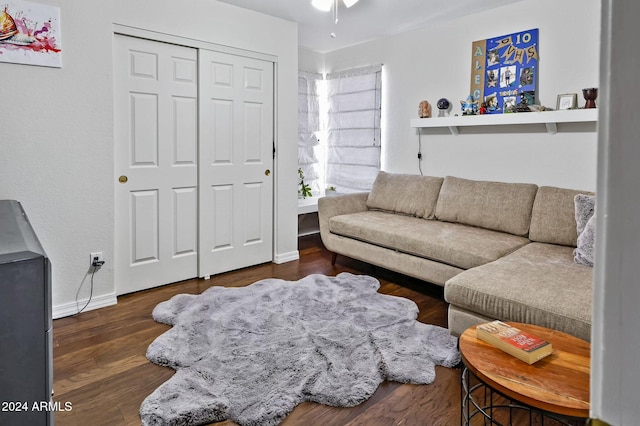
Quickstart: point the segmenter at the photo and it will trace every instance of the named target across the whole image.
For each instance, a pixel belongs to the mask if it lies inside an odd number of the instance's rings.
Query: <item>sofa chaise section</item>
[[[445,286],[445,299],[449,304],[449,329],[457,336],[470,326],[485,321],[496,319],[534,324],[565,332],[588,341],[590,341],[592,289],[591,283],[592,268],[576,264],[573,260],[572,247],[541,243],[531,243],[509,255],[490,263],[466,271],[448,280]]]
[[[450,304],[448,325],[453,334],[460,335],[468,326],[495,319],[535,324],[562,331],[586,340],[590,340],[591,323],[593,268],[575,263],[573,252],[576,247],[577,234],[575,216],[574,199],[577,194],[592,194],[589,192],[544,186],[538,189],[532,211],[531,226],[529,238],[532,242],[505,257],[479,267],[467,270],[448,280],[445,286],[445,300]]]

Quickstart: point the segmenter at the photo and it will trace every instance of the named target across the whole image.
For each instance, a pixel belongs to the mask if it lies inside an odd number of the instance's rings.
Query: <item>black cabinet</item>
[[[0,200],[0,425],[7,426],[20,425],[53,425],[54,405],[52,401],[53,379],[52,351],[51,272],[50,262],[37,237],[20,203],[13,200]]]

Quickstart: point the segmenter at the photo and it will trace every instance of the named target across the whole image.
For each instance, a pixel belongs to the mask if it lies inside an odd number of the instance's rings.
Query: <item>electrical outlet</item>
[[[105,263],[104,262],[103,256],[103,252],[95,252],[90,254],[90,265],[93,266],[100,266]]]

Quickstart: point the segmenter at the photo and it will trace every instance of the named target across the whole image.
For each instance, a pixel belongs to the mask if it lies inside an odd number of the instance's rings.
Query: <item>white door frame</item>
[[[278,152],[278,93],[278,57],[274,55],[248,50],[190,38],[140,28],[122,24],[114,23],[112,26],[113,34],[118,34],[188,47],[208,50],[267,61],[273,63],[273,142],[274,146],[273,173],[273,184],[272,205],[274,209],[272,219],[272,261],[275,261],[277,240],[277,200],[279,190],[277,184],[278,172],[279,168],[277,152]]]

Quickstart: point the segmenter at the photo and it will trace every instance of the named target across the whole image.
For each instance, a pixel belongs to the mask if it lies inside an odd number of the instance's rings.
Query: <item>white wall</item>
[[[297,117],[297,24],[231,6],[214,0],[187,0],[177,3],[166,0],[113,1],[89,2],[78,0],[56,0],[55,5],[61,8],[63,69],[0,63],[4,104],[12,107],[4,108],[0,120],[2,154],[0,158],[0,199],[16,199],[22,203],[52,262],[54,313],[74,311],[77,290],[83,282],[80,300],[88,298],[89,286],[87,277],[89,252],[103,251],[107,263],[95,276],[94,298],[100,303],[111,303],[115,300],[112,264],[114,245],[114,211],[112,53],[113,24],[117,23],[273,55],[278,58],[277,107],[278,158],[275,172],[276,186],[276,258],[297,257],[296,202],[297,124],[291,117]]]
[[[309,48],[299,47],[298,52],[298,68],[300,71],[317,72],[323,73],[325,66],[325,54],[308,49]]]
[[[581,88],[597,86],[599,69],[599,27],[600,5],[598,0],[541,0],[519,2],[496,9],[391,37],[327,53],[325,59],[325,70],[329,72],[380,63],[384,64],[383,79],[383,169],[392,172],[419,173],[417,156],[418,138],[416,130],[409,127],[409,119],[417,118],[418,102],[427,99],[436,113],[435,102],[443,96],[453,102],[453,113],[460,113],[459,102],[468,95],[471,70],[471,42],[539,27],[539,98],[544,105],[555,108],[558,93],[578,93],[579,104],[584,105]],[[596,175],[597,139],[594,126],[584,125],[580,127],[562,128],[557,135],[546,135],[544,127],[475,129],[470,133],[452,136],[445,132],[424,132],[422,138],[423,159],[422,166],[424,174],[440,176],[450,175],[478,179],[526,182],[595,191]],[[532,131],[536,133],[524,133],[520,130]]]

